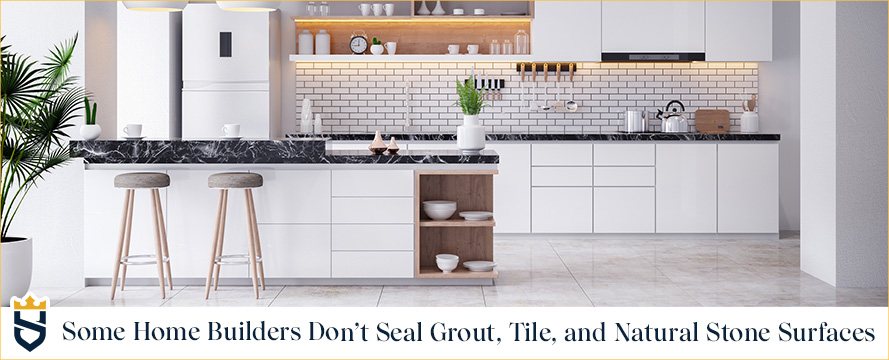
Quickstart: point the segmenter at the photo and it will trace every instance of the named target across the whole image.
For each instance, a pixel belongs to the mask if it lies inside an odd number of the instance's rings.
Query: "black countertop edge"
[[[486,134],[487,141],[780,141],[780,134],[755,134],[739,133],[717,134],[685,133],[666,133],[654,132],[652,133],[601,133],[579,134],[533,134],[511,133],[496,133]],[[456,141],[456,134],[415,133],[388,133],[381,135],[386,142],[393,137],[398,141]],[[320,135],[333,141],[372,141],[376,134],[370,133],[330,133]],[[300,139],[314,137],[319,135],[303,134],[286,134],[287,138]]]

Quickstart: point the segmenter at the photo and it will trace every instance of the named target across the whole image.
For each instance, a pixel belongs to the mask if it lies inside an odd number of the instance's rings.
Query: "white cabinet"
[[[594,144],[594,166],[655,166],[655,144],[634,144]]]
[[[370,197],[362,198],[343,197],[343,198],[332,198],[332,223],[337,224],[413,224],[414,208],[413,198],[374,198]]]
[[[602,6],[602,52],[609,53],[646,52],[677,52],[698,53],[705,52],[705,20],[704,13],[705,3],[701,1],[603,1]]]
[[[334,251],[332,254],[332,277],[337,278],[412,278],[414,274],[414,253],[410,251]]]
[[[550,144],[532,144],[531,166],[593,166],[593,148],[592,144],[567,144],[554,143]]]
[[[583,186],[593,186],[593,171],[592,167],[532,167],[532,186],[570,186],[574,187]]]
[[[334,170],[332,173],[332,180],[331,193],[333,197],[350,196],[361,196],[365,197],[378,196],[413,196],[414,188],[413,184],[414,174],[412,170]]]
[[[329,170],[259,170],[254,172],[261,174],[264,179],[263,187],[254,189],[254,194],[258,224],[315,224],[330,223],[330,217],[331,175]],[[240,193],[233,190],[231,194]]]
[[[772,1],[712,1],[706,3],[706,61],[772,61]]]
[[[403,251],[412,251],[414,248],[414,226],[410,224],[390,225],[374,225],[333,225],[331,240],[332,245],[331,249],[335,251],[390,251],[394,250]]]
[[[593,215],[593,193],[591,187],[571,187],[549,188],[532,188],[532,233],[593,233],[592,223]]]
[[[601,13],[602,1],[537,1],[534,5],[534,18],[531,25],[531,53],[535,61],[601,61]]]
[[[260,224],[259,229],[265,276],[269,278],[329,278],[331,274],[331,232],[330,225],[310,225]]]
[[[656,173],[656,233],[715,233],[717,229],[717,221],[716,217],[717,203],[717,152],[716,144],[657,144],[656,149],[657,158]]]
[[[778,233],[779,227],[779,182],[778,143],[749,143],[747,144],[718,144],[718,176],[719,180],[718,197],[718,232],[723,233]]]
[[[501,158],[498,167],[498,174],[494,176],[494,209],[496,225],[494,229],[494,233],[530,233],[531,229],[530,221],[531,217],[531,197],[530,193],[531,181],[531,172],[530,159],[531,145],[525,144],[488,144],[488,148],[497,152]]]
[[[655,186],[655,167],[595,167],[594,174],[594,186],[615,186],[638,187],[651,187]]]
[[[602,187],[594,189],[594,219],[593,224],[595,233],[653,233],[655,229],[655,189],[651,187],[639,188],[623,188],[619,187],[609,188]]]

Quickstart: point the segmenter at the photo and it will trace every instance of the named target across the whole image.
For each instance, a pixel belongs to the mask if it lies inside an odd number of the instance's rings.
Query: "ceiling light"
[[[183,10],[188,3],[188,1],[122,1],[124,6],[129,10],[152,12],[178,12]]]
[[[215,2],[223,10],[229,11],[252,12],[269,12],[277,10],[280,7],[281,1],[227,1],[224,0]]]

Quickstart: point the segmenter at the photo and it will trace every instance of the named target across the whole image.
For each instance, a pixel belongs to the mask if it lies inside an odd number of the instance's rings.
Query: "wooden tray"
[[[699,133],[710,134],[715,134],[728,133],[730,128],[730,114],[728,110],[708,109],[700,109],[695,111],[695,128]]]

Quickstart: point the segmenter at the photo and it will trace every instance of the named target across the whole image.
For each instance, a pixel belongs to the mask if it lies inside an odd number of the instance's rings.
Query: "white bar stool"
[[[165,225],[158,188],[167,188],[170,184],[170,177],[165,173],[142,172],[118,174],[114,179],[114,187],[126,189],[125,199],[121,224],[120,238],[117,246],[112,279],[111,299],[114,299],[121,266],[123,266],[120,285],[121,291],[124,290],[127,269],[128,265],[157,265],[158,275],[162,298],[165,298],[165,287],[164,268],[165,266],[170,290],[173,288],[169,254]],[[132,226],[133,208],[136,189],[149,189],[151,194],[155,240],[155,254],[139,255],[129,255]]]
[[[220,190],[220,195],[209,266],[204,299],[208,299],[212,281],[214,290],[218,289],[219,273],[222,265],[247,264],[251,273],[255,296],[259,299],[258,277],[264,291],[265,283],[261,247],[253,198],[252,189],[263,186],[263,177],[257,173],[233,172],[212,174],[208,179],[208,187]],[[223,249],[228,191],[231,189],[244,189],[248,229],[248,255],[223,255]]]

